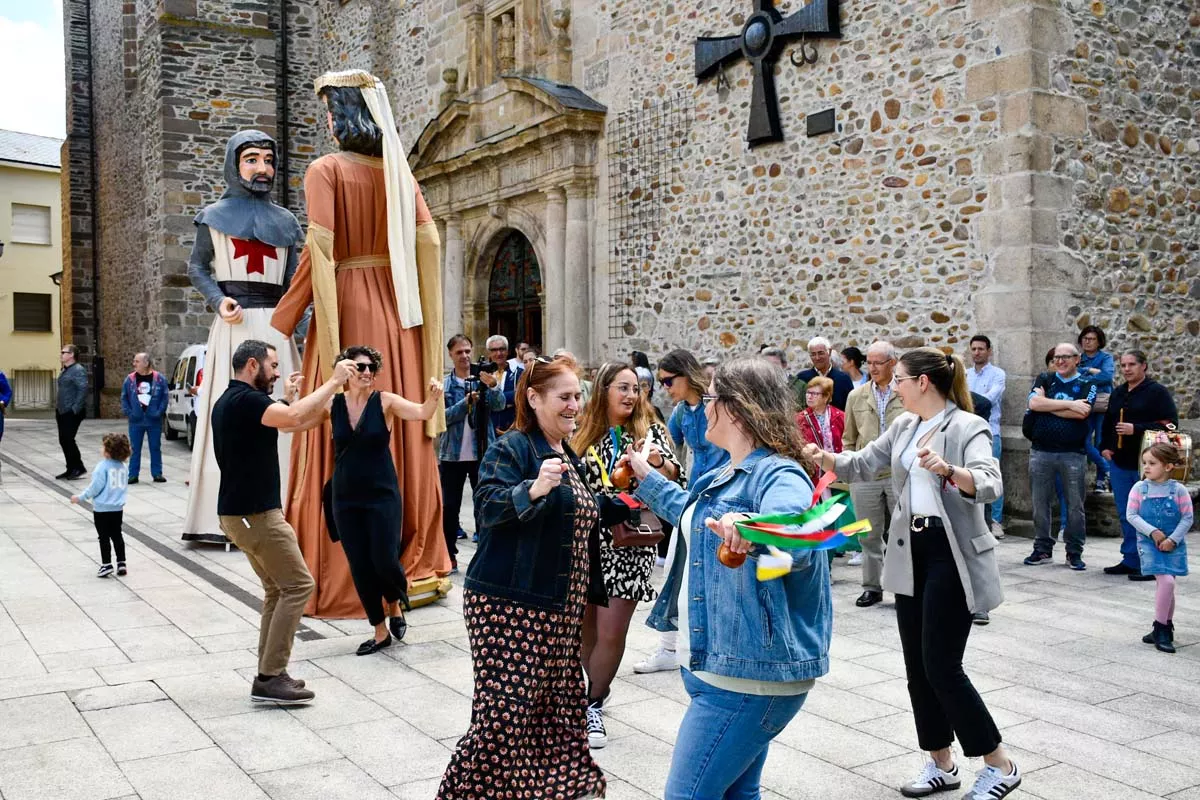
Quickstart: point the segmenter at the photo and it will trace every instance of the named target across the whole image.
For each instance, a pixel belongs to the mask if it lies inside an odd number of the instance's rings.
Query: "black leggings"
[[[402,513],[401,501],[398,497],[394,500],[360,505],[345,505],[335,500],[334,511],[336,525],[360,601],[371,625],[381,625],[387,617],[381,598],[390,603],[397,601],[408,607],[406,574],[400,562]]]
[[[102,564],[111,564],[112,549],[115,549],[116,559],[118,563],[124,564],[126,556],[125,547],[122,531],[123,511],[118,510],[109,512],[93,511],[94,523],[98,536],[100,547]]]
[[[977,758],[993,751],[1001,744],[1001,736],[986,706],[963,669],[962,659],[973,622],[945,529],[941,526],[906,534],[911,543],[914,575],[914,596],[896,595],[896,613],[919,744],[921,750],[934,751],[949,747],[957,734],[964,756]]]

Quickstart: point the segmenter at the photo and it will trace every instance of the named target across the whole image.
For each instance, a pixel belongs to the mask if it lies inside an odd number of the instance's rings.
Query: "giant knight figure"
[[[317,158],[304,177],[308,220],[306,240],[294,280],[272,316],[272,325],[285,335],[292,334],[310,303],[314,306],[303,357],[304,386],[309,390],[327,380],[342,347],[367,344],[382,352],[383,368],[376,380],[377,390],[422,399],[431,378],[442,379],[443,342],[440,243],[436,227],[408,165],[383,85],[368,73],[356,70],[323,75],[314,86],[328,109],[329,127],[342,152]],[[391,433],[391,447],[403,503],[401,560],[410,582],[409,597],[414,606],[432,601],[448,591],[451,564],[442,533],[442,502],[433,439],[445,428],[444,408],[432,420],[397,423]],[[321,507],[323,484],[333,476],[334,456],[329,423],[293,437],[286,513],[317,586],[306,612],[319,617],[360,618],[363,613],[341,545],[328,539]]]
[[[196,403],[196,433],[192,456],[189,498],[182,539],[226,542],[217,521],[217,499],[220,475],[213,448],[210,424],[210,409],[229,384],[233,351],[245,340],[256,339],[272,344],[277,350],[280,374],[286,379],[301,363],[295,343],[271,326],[271,317],[296,268],[301,229],[295,215],[271,201],[271,192],[274,184],[276,143],[271,136],[259,130],[245,130],[234,135],[226,145],[224,167],[225,190],[218,201],[202,209],[195,219],[196,237],[188,267],[189,280],[218,314],[210,327],[202,381]],[[281,480],[286,481],[291,436],[279,435]],[[286,380],[276,381],[276,396],[281,398]]]

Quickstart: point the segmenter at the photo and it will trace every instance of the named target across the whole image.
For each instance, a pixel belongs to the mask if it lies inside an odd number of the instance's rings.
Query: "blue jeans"
[[[1139,480],[1139,474],[1137,470],[1128,470],[1113,464],[1111,468],[1111,478],[1112,488],[1122,531],[1122,541],[1120,549],[1122,556],[1122,564],[1140,570],[1140,560],[1137,549],[1137,537],[1136,530],[1126,520],[1128,497],[1134,484]]]
[[[1108,478],[1111,465],[1102,455],[1099,449],[1104,414],[1094,413],[1088,417],[1089,432],[1085,442],[1086,457],[1096,466],[1098,481]]]
[[[1085,544],[1084,483],[1086,456],[1082,453],[1063,453],[1034,450],[1030,453],[1030,476],[1032,487],[1033,517],[1035,537],[1034,551],[1051,554],[1055,543],[1050,530],[1051,506],[1056,476],[1061,478],[1064,496],[1067,506],[1065,539],[1067,555],[1081,555]]]
[[[761,797],[760,780],[769,745],[799,711],[806,699],[806,694],[783,696],[758,696],[723,690],[704,682],[686,670],[681,670],[685,688],[692,699],[679,730],[665,791],[665,800],[757,800]]]
[[[155,477],[161,476],[163,471],[161,451],[162,417],[144,422],[129,422],[129,436],[132,448],[128,471],[129,478],[138,478],[140,470],[143,435],[149,440],[151,474]]]
[[[988,505],[990,512],[990,519],[997,524],[1002,524],[1003,518],[1003,509],[1004,505],[1003,494],[992,503]],[[993,437],[993,442],[992,449],[993,455],[999,462],[1002,452],[1002,443],[1001,439],[998,435]]]

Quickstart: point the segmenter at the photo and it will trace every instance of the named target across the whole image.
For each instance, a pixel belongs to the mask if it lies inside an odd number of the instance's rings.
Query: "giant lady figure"
[[[316,387],[329,378],[337,352],[349,345],[369,345],[382,353],[384,367],[376,382],[377,389],[420,401],[431,378],[442,376],[440,245],[437,230],[404,157],[384,86],[365,71],[324,74],[314,86],[328,108],[330,129],[342,152],[318,158],[306,171],[305,188],[308,222],[306,241],[294,279],[273,315],[272,326],[288,336],[294,331],[310,302],[314,307],[303,358],[304,387]],[[441,530],[442,505],[433,439],[446,427],[442,408],[433,420],[398,423],[392,431],[392,449],[403,505],[402,562],[410,582],[409,597],[415,606],[434,599],[448,589],[449,558]],[[328,539],[321,507],[323,485],[333,476],[333,450],[329,423],[293,437],[286,513],[317,586],[306,612],[319,617],[347,618],[364,616],[340,545]]]

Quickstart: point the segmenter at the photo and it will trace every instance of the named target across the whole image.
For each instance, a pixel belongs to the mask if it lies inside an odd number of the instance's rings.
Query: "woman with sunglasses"
[[[370,346],[351,346],[336,359],[354,361],[358,373],[347,383],[344,393],[333,396],[327,410],[332,426],[335,463],[332,481],[332,515],[359,599],[374,631],[374,637],[362,643],[356,651],[360,657],[374,653],[403,638],[408,626],[401,607],[408,607],[406,574],[401,563],[402,505],[397,474],[391,451],[391,426],[402,421],[431,419],[444,393],[436,378],[430,381],[424,404],[417,404],[398,395],[373,388],[382,367],[382,355]]]
[[[577,431],[571,440],[571,447],[584,460],[589,487],[595,493],[615,497],[624,490],[615,485],[613,473],[622,454],[631,446],[640,447],[646,438],[660,451],[653,459],[655,468],[670,480],[683,481],[683,470],[667,443],[668,435],[665,425],[656,421],[640,388],[635,368],[627,364],[607,363],[598,372],[592,397],[584,411]],[[656,594],[651,582],[656,555],[655,545],[616,546],[612,531],[606,527],[602,532],[600,554],[608,600],[608,606],[589,605],[585,614],[583,662],[589,679],[588,732],[592,747],[601,748],[608,742],[603,715],[603,705],[624,653],[629,624],[639,601],[653,601]],[[636,481],[623,491],[633,492]]]
[[[849,481],[868,479],[889,466],[898,502],[892,517],[882,576],[883,590],[895,593],[897,620],[919,745],[930,755],[922,773],[900,790],[907,797],[920,797],[961,787],[961,774],[951,747],[956,736],[965,757],[983,757],[986,765],[963,800],[1001,800],[1021,784],[1021,774],[1001,744],[1001,736],[983,700],[963,670],[962,660],[975,613],[989,611],[1002,603],[1002,588],[994,548],[996,543],[984,515],[984,507],[1002,494],[1002,481],[989,424],[974,414],[961,358],[930,348],[919,348],[900,357],[892,382],[907,412],[894,420],[884,434],[861,450],[834,454],[815,444],[805,446],[805,454]]]
[[[813,485],[800,463],[802,443],[794,418],[793,397],[783,370],[758,357],[728,361],[717,367],[705,400],[708,439],[727,453],[729,462],[695,479],[686,492],[656,473],[641,453],[630,452],[627,459],[641,482],[636,495],[658,514],[678,524],[680,533],[673,540],[670,572],[647,623],[655,628],[684,630],[679,642],[683,685],[692,699],[679,730],[663,797],[669,800],[760,797],[760,778],[771,742],[799,711],[816,679],[827,672],[833,615],[828,561],[822,553],[797,553],[792,571],[775,580],[758,581],[755,562],[763,551],[740,537],[734,522],[752,515],[803,512],[813,504]],[[722,547],[748,560],[739,566],[728,567],[720,554]]]

